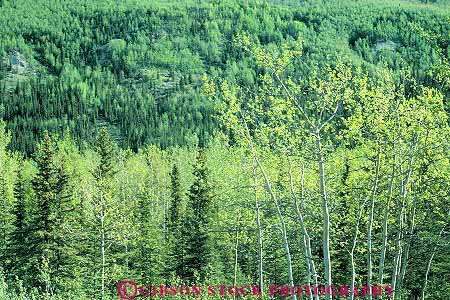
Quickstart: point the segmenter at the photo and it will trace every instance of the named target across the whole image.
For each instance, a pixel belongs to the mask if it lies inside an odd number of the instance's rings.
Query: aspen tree
[[[301,139],[308,140],[319,170],[319,175],[317,179],[322,205],[322,244],[325,285],[330,289],[332,285],[332,278],[330,248],[330,218],[327,187],[327,178],[325,169],[327,150],[323,147],[328,145],[328,132],[333,123],[338,119],[342,110],[342,106],[350,97],[349,83],[352,77],[350,69],[341,63],[335,68],[327,67],[323,75],[312,74],[309,79],[310,88],[305,89],[291,78],[286,72],[292,62],[301,55],[301,40],[283,44],[277,53],[270,53],[266,50],[253,45],[248,37],[239,36],[236,43],[253,55],[259,65],[269,71],[261,76],[261,88],[255,96],[255,103],[248,104],[256,108],[256,114],[246,118],[252,121],[252,131],[261,132],[257,137],[270,144],[272,139],[281,144],[281,148],[295,149]],[[258,129],[258,118],[266,118],[266,125]],[[326,293],[326,299],[332,299],[331,293]],[[226,99],[229,92],[224,95]]]
[[[118,224],[114,221],[117,219],[117,215],[120,211],[118,207],[114,193],[113,178],[116,173],[115,160],[115,152],[114,145],[107,130],[104,128],[98,133],[96,144],[96,150],[99,156],[99,163],[92,172],[95,180],[95,187],[92,201],[93,209],[95,230],[97,234],[96,241],[96,245],[99,249],[100,267],[100,282],[101,300],[106,299],[107,287],[109,276],[109,251],[111,247],[116,240],[115,232]]]

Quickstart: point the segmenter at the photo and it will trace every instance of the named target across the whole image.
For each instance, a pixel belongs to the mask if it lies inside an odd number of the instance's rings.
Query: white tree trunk
[[[399,288],[401,277],[402,269],[407,267],[402,265],[407,262],[402,260],[406,257],[404,257],[404,230],[405,210],[406,202],[408,194],[408,189],[409,183],[411,179],[412,174],[415,155],[415,151],[417,147],[419,140],[418,134],[415,139],[405,178],[401,180],[401,191],[402,203],[399,218],[399,231],[397,237],[397,253],[394,262],[394,267],[391,286],[392,290],[392,300],[395,300],[396,293]],[[400,164],[400,174],[403,174],[403,170]]]
[[[330,238],[329,231],[330,225],[327,193],[326,190],[325,164],[322,147],[320,133],[318,130],[316,134],[317,151],[318,155],[319,173],[319,180],[320,192],[322,200],[323,229],[323,234],[322,241],[323,247],[325,284],[326,288],[332,286],[332,273],[331,269],[330,246]],[[326,293],[325,299],[329,300],[333,299],[331,293]]]
[[[350,300],[354,300],[354,296],[353,292],[355,287],[356,278],[356,274],[354,256],[354,252],[356,248],[356,245],[358,236],[360,220],[362,215],[362,207],[361,209],[360,207],[358,216],[357,223],[355,227],[355,232],[353,238],[352,247],[350,251],[349,250],[351,261],[351,269],[352,275],[350,293]]]
[[[409,257],[409,251],[412,240],[415,222],[415,217],[416,205],[414,200],[412,211],[411,221],[410,226],[408,232],[407,232],[409,236],[408,243],[406,244],[404,252],[403,251],[402,265],[399,282],[397,284],[398,290],[401,290],[402,285],[404,281],[404,279],[406,272],[407,265]]]
[[[403,249],[402,241],[403,239],[403,227],[404,213],[405,199],[403,199],[401,206],[402,206],[399,215],[399,227],[397,235],[396,244],[397,252],[395,256],[394,262],[394,266],[392,276],[391,286],[392,290],[392,300],[395,300],[397,285],[401,268]]]
[[[432,255],[431,255],[427,265],[427,268],[425,276],[424,286],[423,286],[421,295],[422,295],[421,299],[424,300],[425,298],[425,293],[428,282],[428,278],[431,267],[432,261],[435,255],[436,251],[437,245],[436,245],[433,250]]]
[[[259,266],[258,270],[259,272],[259,284],[261,293],[263,293],[264,288],[263,285],[263,251],[262,230],[260,216],[260,208],[258,198],[258,186],[256,170],[254,164],[252,166],[253,170],[254,182],[255,204],[256,210],[256,221],[257,225],[258,241],[258,260]]]
[[[239,239],[240,221],[240,212],[238,209],[237,218],[237,224],[235,238],[235,252],[234,271],[234,275],[233,286],[237,286],[237,280],[238,262],[238,257]],[[234,299],[236,299],[236,293],[234,293]]]
[[[255,149],[253,143],[250,133],[249,129],[244,116],[240,110],[240,114],[245,130],[246,134],[245,135],[248,139],[250,148],[252,152],[253,158],[256,162],[257,165],[263,176],[266,188],[275,204],[277,209],[278,216],[280,220],[280,224],[282,233],[282,238],[285,251],[287,259],[288,275],[289,285],[294,286],[293,274],[292,269],[292,261],[288,242],[285,222],[282,214],[280,209],[279,202],[273,190],[269,179],[262,165],[259,160]],[[294,292],[293,300],[297,300],[296,294]]]
[[[421,295],[421,300],[425,300],[425,292],[427,287],[429,274],[431,267],[432,262],[436,252],[438,244],[436,244],[433,249],[433,251],[428,262],[426,271],[425,276],[424,286],[423,286]],[[445,227],[445,225],[441,230],[439,234],[438,241],[440,240],[442,234],[443,234]]]
[[[312,256],[312,253],[309,233],[304,222],[304,219],[301,207],[304,201],[304,166],[302,163],[301,182],[301,203],[298,202],[294,187],[292,173],[292,166],[289,160],[289,172],[288,170],[290,181],[290,189],[294,200],[297,213],[299,219],[303,237],[303,242],[304,252],[307,270],[307,286],[311,285],[312,279],[314,280],[314,287],[318,286],[317,278],[317,274],[315,268],[314,260]],[[313,299],[313,293],[309,294],[309,299]],[[319,297],[318,292],[315,296],[315,299],[318,300]]]
[[[390,203],[392,199],[394,183],[395,175],[395,165],[396,159],[394,155],[394,162],[391,175],[389,187],[389,193],[387,199],[386,206],[384,214],[382,234],[382,247],[379,262],[378,284],[382,285],[383,283],[383,278],[385,259],[387,246],[388,226],[388,217],[389,215]]]
[[[370,202],[369,217],[368,223],[367,242],[367,285],[369,288],[372,284],[372,231],[374,215],[375,197],[377,190],[379,178],[380,165],[381,161],[381,146],[377,153],[376,164],[376,168],[374,181],[372,187],[370,198]],[[370,291],[368,296],[368,300],[372,300],[372,292]]]
[[[287,259],[287,266],[289,285],[294,286],[293,274],[292,267],[292,261],[288,242],[286,225],[279,205],[279,202],[271,186],[270,181],[263,167],[259,161],[258,157],[255,157],[256,162],[262,174],[268,191],[277,208],[277,212],[280,222],[281,231],[283,244],[285,251]],[[296,294],[294,292],[293,296],[293,300],[297,300]]]

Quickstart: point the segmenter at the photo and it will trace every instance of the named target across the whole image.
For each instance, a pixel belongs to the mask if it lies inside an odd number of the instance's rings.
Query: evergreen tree
[[[162,151],[153,146],[149,146],[142,158],[142,169],[139,173],[144,175],[142,188],[138,194],[138,207],[136,210],[137,214],[135,222],[139,234],[136,239],[137,243],[137,254],[135,258],[131,263],[138,274],[138,279],[149,284],[158,284],[158,277],[162,274],[166,275],[170,272],[169,259],[165,256],[171,251],[165,241],[165,224],[167,224],[167,218],[165,212],[165,207],[166,203],[159,207],[155,207],[155,202],[158,202],[160,198],[166,190],[166,186],[162,187],[160,184],[160,171],[159,166],[166,161],[162,155]]]
[[[29,252],[29,240],[28,230],[29,230],[26,218],[26,196],[27,192],[26,187],[26,182],[24,178],[22,167],[18,171],[17,179],[14,188],[14,194],[16,201],[13,208],[13,213],[15,217],[13,225],[14,225],[14,229],[9,239],[9,244],[8,246],[10,255],[8,260],[9,264],[8,269],[10,273],[22,278],[24,275]]]
[[[61,215],[60,209],[61,205],[61,195],[64,190],[66,180],[60,177],[60,173],[56,165],[55,156],[55,146],[53,140],[46,131],[36,154],[36,160],[38,171],[32,182],[34,193],[35,191],[36,210],[32,228],[31,247],[30,264],[36,268],[30,275],[33,283],[37,286],[45,289],[46,293],[52,293],[56,287],[51,281],[61,265],[60,254],[60,241],[58,241],[56,233]]]
[[[182,194],[180,180],[180,174],[177,166],[174,164],[170,175],[171,179],[171,203],[167,223],[168,234],[167,235],[167,243],[169,246],[169,264],[168,262],[166,273],[172,273],[176,275],[180,278],[184,278],[185,272],[185,266],[184,266],[186,246],[186,241],[182,232],[182,211],[181,213]]]
[[[186,236],[187,244],[186,270],[184,279],[189,282],[194,282],[197,276],[201,282],[205,280],[207,273],[207,269],[211,256],[211,250],[208,231],[210,216],[211,192],[211,188],[208,181],[208,171],[206,167],[205,153],[200,149],[194,168],[194,172],[195,180],[189,191],[189,212],[183,228],[183,235]]]
[[[105,299],[107,290],[107,281],[110,276],[110,265],[111,251],[108,251],[113,243],[116,242],[116,233],[118,225],[114,220],[120,212],[118,206],[113,190],[114,188],[112,180],[117,171],[114,165],[116,154],[115,146],[106,128],[102,128],[99,133],[96,140],[95,149],[99,156],[100,161],[93,173],[95,180],[95,191],[93,196],[94,214],[93,216],[95,229],[97,233],[95,241],[95,248],[94,253],[100,257],[100,266],[94,270],[96,274],[100,273],[100,278],[101,284],[100,288],[101,292],[101,299]]]
[[[174,164],[172,169],[171,176],[171,207],[169,212],[169,216],[168,225],[169,233],[179,230],[180,226],[181,208],[182,194],[180,180],[180,174],[177,166]]]
[[[106,128],[102,128],[100,131],[96,141],[95,148],[100,157],[100,161],[98,166],[93,174],[98,183],[102,183],[102,186],[107,187],[111,182],[112,177],[116,172],[114,165],[115,153],[115,149],[114,144]]]
[[[55,189],[57,199],[56,216],[56,225],[53,233],[55,242],[56,252],[55,263],[54,261],[55,269],[54,276],[58,278],[58,284],[59,288],[65,288],[67,285],[66,279],[70,281],[73,276],[73,269],[75,266],[77,261],[76,256],[77,256],[76,249],[77,245],[72,242],[75,237],[70,236],[71,232],[66,229],[72,227],[72,225],[76,220],[76,212],[75,207],[72,201],[72,188],[69,179],[66,162],[62,160],[56,170],[57,178]]]

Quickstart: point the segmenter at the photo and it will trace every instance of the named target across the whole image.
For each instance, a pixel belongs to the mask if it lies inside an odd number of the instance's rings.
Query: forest
[[[258,299],[327,300],[337,299],[448,300],[450,296],[450,6],[449,0],[271,0],[179,0],[175,1],[99,0],[0,0],[0,300],[121,299],[120,282],[127,280],[146,286],[258,286],[263,292]],[[372,293],[268,293],[271,286],[349,287],[350,292],[373,286],[390,287],[390,295],[377,296]],[[201,295],[201,299],[245,299],[244,295]],[[140,295],[126,299],[175,299],[169,295]]]

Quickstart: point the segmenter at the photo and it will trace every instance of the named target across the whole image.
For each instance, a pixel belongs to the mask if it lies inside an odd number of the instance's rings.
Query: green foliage
[[[185,278],[186,243],[186,239],[183,228],[184,224],[182,208],[183,201],[183,197],[181,189],[180,176],[179,170],[176,164],[174,164],[170,175],[171,183],[170,189],[171,203],[169,210],[169,216],[167,222],[167,243],[170,247],[169,256],[170,261],[167,265],[166,272],[166,276],[170,278],[170,276],[176,276],[179,278]]]
[[[378,270],[385,285],[398,278],[398,298],[447,299],[449,292],[449,177],[449,42],[448,1],[385,0],[293,1],[98,1],[2,0],[0,4],[0,116],[0,188],[0,299],[117,299],[117,282],[131,278],[141,285],[180,284],[259,284],[259,239],[257,233],[261,228],[263,279],[265,285],[287,283],[286,255],[280,230],[280,214],[285,222],[295,284],[305,285],[308,260],[314,259],[319,284],[325,283],[322,237],[324,179],[328,199],[332,280],[335,285],[349,285],[353,275],[358,286],[367,283],[367,230],[372,226],[372,283],[379,283]],[[303,232],[296,208],[301,208],[311,241],[311,259],[305,255]],[[386,243],[384,270],[379,270],[384,239]],[[265,174],[276,195],[276,202],[269,196]],[[256,202],[262,227],[256,227]],[[265,168],[255,169],[255,156]],[[373,203],[374,217],[368,215]]]
[[[438,4],[424,5],[409,1],[356,2],[347,0],[322,2],[307,1],[301,5],[290,6],[254,1],[246,4],[229,1],[207,1],[200,4],[188,1],[184,5],[160,2],[154,5],[129,1],[118,4],[103,0],[94,5],[89,1],[70,1],[56,4],[47,0],[32,1],[22,0],[14,2],[6,1],[0,15],[3,24],[0,65],[1,82],[0,115],[15,134],[11,147],[30,154],[34,151],[35,142],[41,138],[44,130],[61,134],[68,128],[76,139],[91,140],[96,128],[106,126],[115,129],[114,139],[125,148],[137,149],[148,143],[158,144],[164,148],[173,145],[188,145],[194,136],[203,144],[217,127],[213,106],[205,100],[199,87],[201,75],[206,73],[215,79],[223,78],[252,89],[262,71],[246,54],[232,43],[238,32],[246,32],[252,35],[252,39],[270,52],[282,44],[293,44],[298,40],[303,40],[303,60],[288,67],[294,78],[305,78],[310,71],[321,67],[339,57],[346,57],[372,74],[382,65],[388,65],[397,80],[410,73],[419,82],[433,86],[437,86],[428,70],[440,62],[440,54],[447,52],[449,26],[446,19],[448,15]],[[12,56],[14,61],[12,67],[24,70],[16,74],[8,69]]]
[[[208,267],[211,261],[211,244],[209,235],[210,213],[210,208],[212,199],[211,188],[209,183],[208,172],[205,159],[206,159],[204,151],[200,149],[197,159],[195,163],[193,172],[195,179],[189,191],[189,199],[187,211],[187,216],[183,228],[183,236],[186,236],[187,254],[186,260],[182,262],[185,266],[184,278],[183,279],[190,283],[195,282],[196,276],[202,282],[206,279]]]

